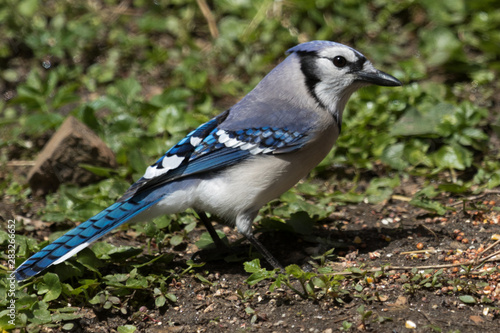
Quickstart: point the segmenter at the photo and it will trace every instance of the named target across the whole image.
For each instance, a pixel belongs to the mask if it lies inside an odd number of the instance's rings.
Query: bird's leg
[[[284,268],[279,262],[263,245],[252,233],[248,233],[250,234],[245,235],[246,237],[251,243],[259,252],[272,267],[280,270],[284,272]]]
[[[219,254],[228,254],[233,253],[237,249],[231,248],[222,241],[211,223],[205,212],[197,211],[196,213],[205,226],[216,246],[216,250],[220,252]],[[245,234],[245,236],[270,265],[274,268],[281,269],[279,270],[284,271],[284,268],[279,262],[264,246],[251,232],[249,234]],[[207,250],[200,250],[193,255],[193,258],[198,257],[196,256],[202,257],[206,254],[213,251]]]
[[[197,211],[197,214],[205,226],[215,244],[216,248],[222,251],[226,251],[228,250],[228,246],[222,241],[211,223],[205,212]]]

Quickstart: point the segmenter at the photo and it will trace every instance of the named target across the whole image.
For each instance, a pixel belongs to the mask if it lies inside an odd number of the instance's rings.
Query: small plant
[[[328,294],[341,302],[341,296],[347,293],[340,288],[340,281],[344,279],[342,276],[330,274],[320,274],[312,272],[306,272],[296,265],[290,265],[285,268],[285,274],[279,273],[277,269],[270,271],[260,267],[260,259],[254,259],[253,261],[245,263],[245,270],[252,275],[245,281],[250,285],[254,285],[263,280],[269,280],[273,281],[268,289],[272,292],[283,284],[304,299],[318,299]],[[300,286],[300,290],[294,286],[294,281],[298,282]],[[323,270],[323,273],[328,273],[328,270]]]
[[[353,325],[353,323],[347,321],[343,321],[341,325],[343,325],[340,328],[341,331],[349,331]]]
[[[361,326],[364,328],[366,328],[368,319],[369,319],[372,317],[373,313],[371,310],[366,310],[364,305],[360,305],[357,309],[356,311],[360,316]]]

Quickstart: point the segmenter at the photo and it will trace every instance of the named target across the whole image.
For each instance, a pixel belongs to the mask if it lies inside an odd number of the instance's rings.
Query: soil
[[[419,179],[407,179],[390,200],[377,206],[364,203],[341,206],[331,217],[318,223],[312,236],[306,237],[292,233],[267,231],[259,234],[258,238],[284,265],[297,264],[305,270],[311,270],[318,261],[311,258],[328,250],[333,242],[335,246],[334,254],[325,265],[337,272],[346,272],[348,268],[357,267],[367,271],[389,265],[383,274],[346,274],[339,291],[304,299],[285,285],[270,291],[272,281],[264,280],[251,287],[244,281],[251,275],[243,269],[242,262],[213,261],[182,276],[177,280],[169,280],[169,292],[175,295],[177,300],[157,309],[150,291],[143,293],[139,290],[123,308],[104,309],[100,305],[74,304],[82,318],[74,321],[73,332],[114,332],[121,325],[135,325],[139,332],[336,332],[346,325],[352,324],[348,332],[498,332],[498,304],[500,297],[499,275],[494,271],[487,274],[482,273],[497,266],[495,262],[489,262],[468,272],[462,267],[445,267],[433,286],[425,285],[424,278],[436,276],[439,266],[466,262],[477,257],[500,233],[498,203],[500,199],[500,191],[491,191],[482,195],[468,198],[465,206],[463,197],[448,197],[444,203],[455,209],[442,216],[434,216],[409,204],[404,194],[419,187]],[[176,255],[170,264],[153,264],[140,272],[145,275],[160,269],[179,273],[187,268],[186,261],[198,250],[194,244],[204,230],[201,226],[188,234],[189,240],[168,251]],[[103,240],[118,245],[139,245],[147,240],[122,230]],[[226,233],[231,242],[240,237],[232,228],[215,225]],[[50,233],[50,226],[39,222],[37,237],[42,238]],[[460,299],[464,295],[473,295],[475,303],[465,303]],[[103,275],[124,267],[103,267]],[[3,205],[1,215],[16,208]],[[425,276],[418,278],[417,274],[423,272],[422,266],[429,266]],[[295,280],[292,287],[301,290],[299,283]],[[500,246],[496,246],[485,255],[494,253]],[[32,207],[43,205],[35,200]],[[59,331],[47,327],[46,332]]]

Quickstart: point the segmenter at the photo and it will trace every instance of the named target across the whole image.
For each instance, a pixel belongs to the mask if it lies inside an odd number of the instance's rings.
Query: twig
[[[423,224],[421,224],[419,225],[428,231],[434,236],[437,241],[438,237],[434,231],[425,225]]]
[[[500,243],[500,239],[498,240],[494,243],[489,246],[484,250],[480,253],[483,255],[492,248],[499,244]]]
[[[496,269],[496,267],[492,267],[492,268],[487,269],[483,271],[469,271],[468,274],[471,275],[478,275],[486,273],[491,271],[495,269]]]
[[[417,312],[423,315],[427,320],[430,324],[434,324],[433,323],[427,315],[428,314],[425,314],[423,310],[418,309]]]
[[[218,38],[219,34],[215,19],[208,5],[207,4],[206,0],[197,0],[197,3],[200,9],[208,24],[209,30],[212,37],[213,38]]]
[[[392,194],[391,199],[396,200],[408,202],[412,200],[413,199],[405,196],[399,195],[393,195]]]
[[[473,196],[468,197],[454,203],[450,204],[450,206],[456,206],[460,205],[464,203],[464,201],[472,201],[480,199],[485,196],[491,194],[500,194],[500,190],[491,190],[485,189],[481,194]]]
[[[495,252],[481,260],[479,263],[479,265],[483,263],[484,261],[494,257],[500,254],[500,251],[497,251]]]
[[[437,250],[433,249],[428,249],[426,250],[421,250],[409,251],[399,253],[402,255],[410,254],[427,253],[437,253]]]
[[[335,276],[340,275],[345,276],[357,274],[359,273],[347,271],[342,271],[344,272],[337,272],[321,274],[317,274],[320,276],[323,275],[331,275]],[[373,269],[363,270],[362,273],[373,273],[381,271],[383,271],[383,269],[379,268],[375,268]]]
[[[386,266],[383,268],[378,268],[370,269],[362,271],[362,273],[373,273],[381,271],[385,272],[392,270],[409,270],[416,269],[420,270],[425,269],[434,269],[449,268],[462,266],[473,265],[473,259],[464,263],[449,264],[441,265],[414,266]],[[335,272],[333,273],[326,273],[322,275],[350,275],[359,274],[356,272]],[[491,259],[484,260],[480,263],[498,261],[498,258],[489,258]],[[479,274],[484,272],[479,272]]]
[[[108,17],[107,20],[109,23],[114,22],[122,15],[126,13],[129,9],[130,5],[130,0],[124,0],[117,5],[111,12]]]
[[[416,269],[420,270],[429,269],[434,269],[449,268],[463,266],[472,266],[476,268],[482,265],[487,262],[499,261],[500,250],[493,253],[485,257],[484,256],[485,253],[497,245],[500,244],[500,240],[499,240],[489,246],[483,251],[481,252],[479,256],[466,262],[462,263],[450,264],[438,265],[416,266],[411,267],[405,266],[386,266],[382,268],[378,268],[370,269],[362,271],[362,273],[366,273],[385,272],[392,270],[411,270]],[[349,275],[360,274],[356,272],[336,272],[332,273],[327,273],[323,275],[341,275],[345,276]],[[408,254],[432,252],[437,252],[436,250],[432,250],[423,250],[403,252],[400,254]],[[480,274],[484,273],[484,271],[470,271],[469,274]]]
[[[490,245],[484,250],[481,252],[479,256],[477,256],[474,260],[474,265],[478,266],[479,265],[480,265],[486,260],[498,254],[498,251],[489,256],[485,257],[486,252],[487,252],[494,247],[500,243],[500,240],[497,240],[497,241]],[[481,258],[485,258],[481,260],[480,260]]]
[[[30,167],[35,165],[35,161],[29,161],[18,160],[14,161],[9,161],[5,164],[9,167],[19,167],[28,166]]]

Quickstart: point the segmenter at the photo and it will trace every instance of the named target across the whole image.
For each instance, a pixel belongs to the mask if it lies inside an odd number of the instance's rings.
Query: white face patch
[[[363,67],[363,71],[366,72],[376,72],[376,69],[375,68],[370,61],[366,60],[364,63]]]
[[[323,50],[318,53],[318,57],[316,59],[315,73],[319,80],[318,86],[323,85],[323,87],[320,87],[316,93],[318,97],[325,88],[329,87],[332,89],[332,93],[337,95],[342,92],[342,90],[352,84],[353,78],[349,73],[351,69],[349,65],[355,63],[361,59],[362,55],[359,55],[349,48],[340,46],[335,46]],[[332,60],[338,56],[345,58],[347,66],[343,67],[339,67],[335,66]],[[328,105],[327,101],[324,105]]]
[[[320,58],[321,57],[332,59],[337,56],[341,56],[345,58],[348,62],[352,63],[357,61],[358,59],[363,58],[364,58],[364,56],[358,52],[346,46],[335,46],[327,48],[317,53]]]
[[[363,66],[363,70],[369,66],[373,67],[364,57],[362,54],[348,47],[341,45],[337,45],[318,51],[318,55],[315,59],[314,73],[320,81],[314,86],[314,94],[323,105],[340,121],[342,112],[351,94],[361,86],[355,82],[356,76],[350,73],[356,66],[361,67],[361,61],[364,61]],[[336,57],[343,57],[346,61],[345,67],[337,67],[332,60]]]

